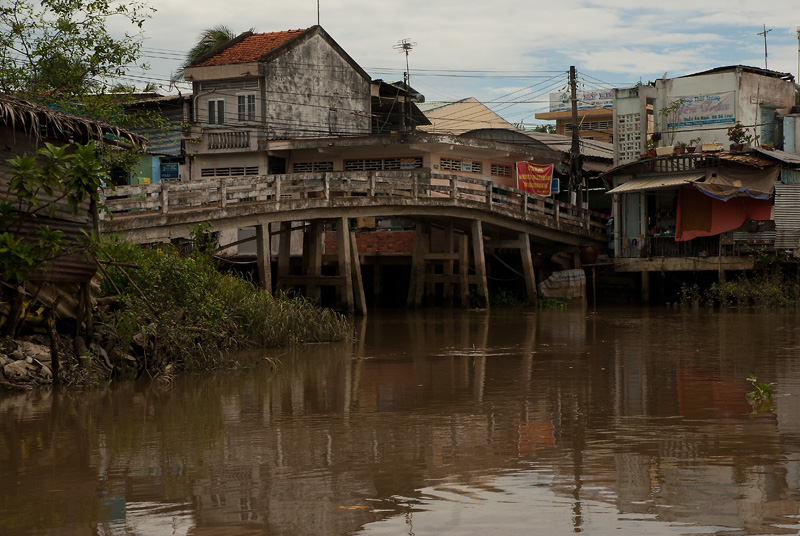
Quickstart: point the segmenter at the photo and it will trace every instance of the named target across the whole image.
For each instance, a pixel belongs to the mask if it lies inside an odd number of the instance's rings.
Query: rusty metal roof
[[[705,171],[701,172],[679,173],[667,173],[651,175],[636,178],[622,184],[611,190],[605,193],[609,194],[627,193],[666,188],[676,188],[684,184],[691,182],[696,181],[705,177]]]

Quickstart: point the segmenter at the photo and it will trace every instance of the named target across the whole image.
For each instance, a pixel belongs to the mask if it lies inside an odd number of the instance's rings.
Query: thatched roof
[[[26,131],[35,136],[40,136],[46,127],[47,132],[62,134],[67,137],[72,133],[79,134],[89,139],[100,140],[106,142],[117,143],[121,142],[139,146],[144,145],[144,139],[136,134],[103,122],[70,114],[56,110],[16,97],[6,94],[0,94],[0,121],[12,128]]]

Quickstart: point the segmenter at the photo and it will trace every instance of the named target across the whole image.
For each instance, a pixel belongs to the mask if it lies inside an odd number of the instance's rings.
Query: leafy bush
[[[101,286],[102,296],[114,296],[118,309],[114,315],[106,315],[103,321],[123,347],[127,341],[137,341],[141,353],[147,354],[151,364],[176,363],[188,369],[206,369],[232,365],[227,356],[232,348],[277,346],[297,343],[347,340],[352,334],[346,318],[332,311],[320,308],[304,298],[281,294],[274,297],[240,276],[220,273],[209,255],[201,250],[183,258],[173,246],[145,247],[111,239],[100,247],[101,256],[110,259],[103,271],[105,276]]]

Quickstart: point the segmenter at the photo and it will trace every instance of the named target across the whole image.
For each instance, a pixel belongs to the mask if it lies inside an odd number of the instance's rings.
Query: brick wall
[[[377,231],[356,231],[355,235],[358,247],[359,254],[374,255],[378,254],[383,255],[411,255],[413,250],[414,238],[414,230],[404,231]],[[338,244],[336,232],[326,232],[324,235],[324,250],[325,254],[334,254],[338,253]]]

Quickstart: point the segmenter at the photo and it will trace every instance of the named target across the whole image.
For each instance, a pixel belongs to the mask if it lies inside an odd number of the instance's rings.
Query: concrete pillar
[[[468,271],[469,267],[469,253],[468,236],[464,234],[459,236],[459,289],[461,305],[462,308],[469,308],[469,275]]]
[[[352,283],[355,305],[355,311],[357,314],[366,315],[367,309],[365,294],[362,280],[360,259],[358,251],[355,232],[350,230],[350,243],[351,263]]]
[[[538,306],[538,292],[536,282],[529,236],[527,233],[520,233],[520,251],[528,301],[531,306]]]
[[[477,278],[477,296],[483,300],[483,304],[485,308],[489,307],[488,287],[487,283],[486,272],[485,256],[482,231],[482,223],[476,220],[471,223],[473,254],[473,261]]]
[[[354,313],[353,288],[353,281],[352,276],[350,234],[348,226],[348,220],[345,216],[337,220],[338,263],[339,275],[344,277],[345,284],[341,291],[343,304],[341,305],[348,315]]]
[[[262,289],[269,293],[272,293],[271,256],[270,229],[270,223],[257,225],[256,228],[257,260],[259,283]]]
[[[308,245],[308,249],[303,251],[307,268],[308,282],[306,286],[306,296],[310,299],[318,302],[321,298],[321,288],[319,284],[319,276],[321,275],[322,259],[322,230],[323,226],[321,220],[312,220],[307,233],[307,239],[305,243]]]
[[[642,293],[642,304],[648,304],[650,300],[650,273],[646,271],[641,271]]]
[[[450,254],[454,253],[454,227],[452,222],[448,222],[448,224],[444,231],[444,251]],[[452,307],[453,303],[453,283],[445,281],[443,284],[443,305],[446,307]],[[454,260],[445,260],[443,263],[443,274],[449,276],[454,274]]]

